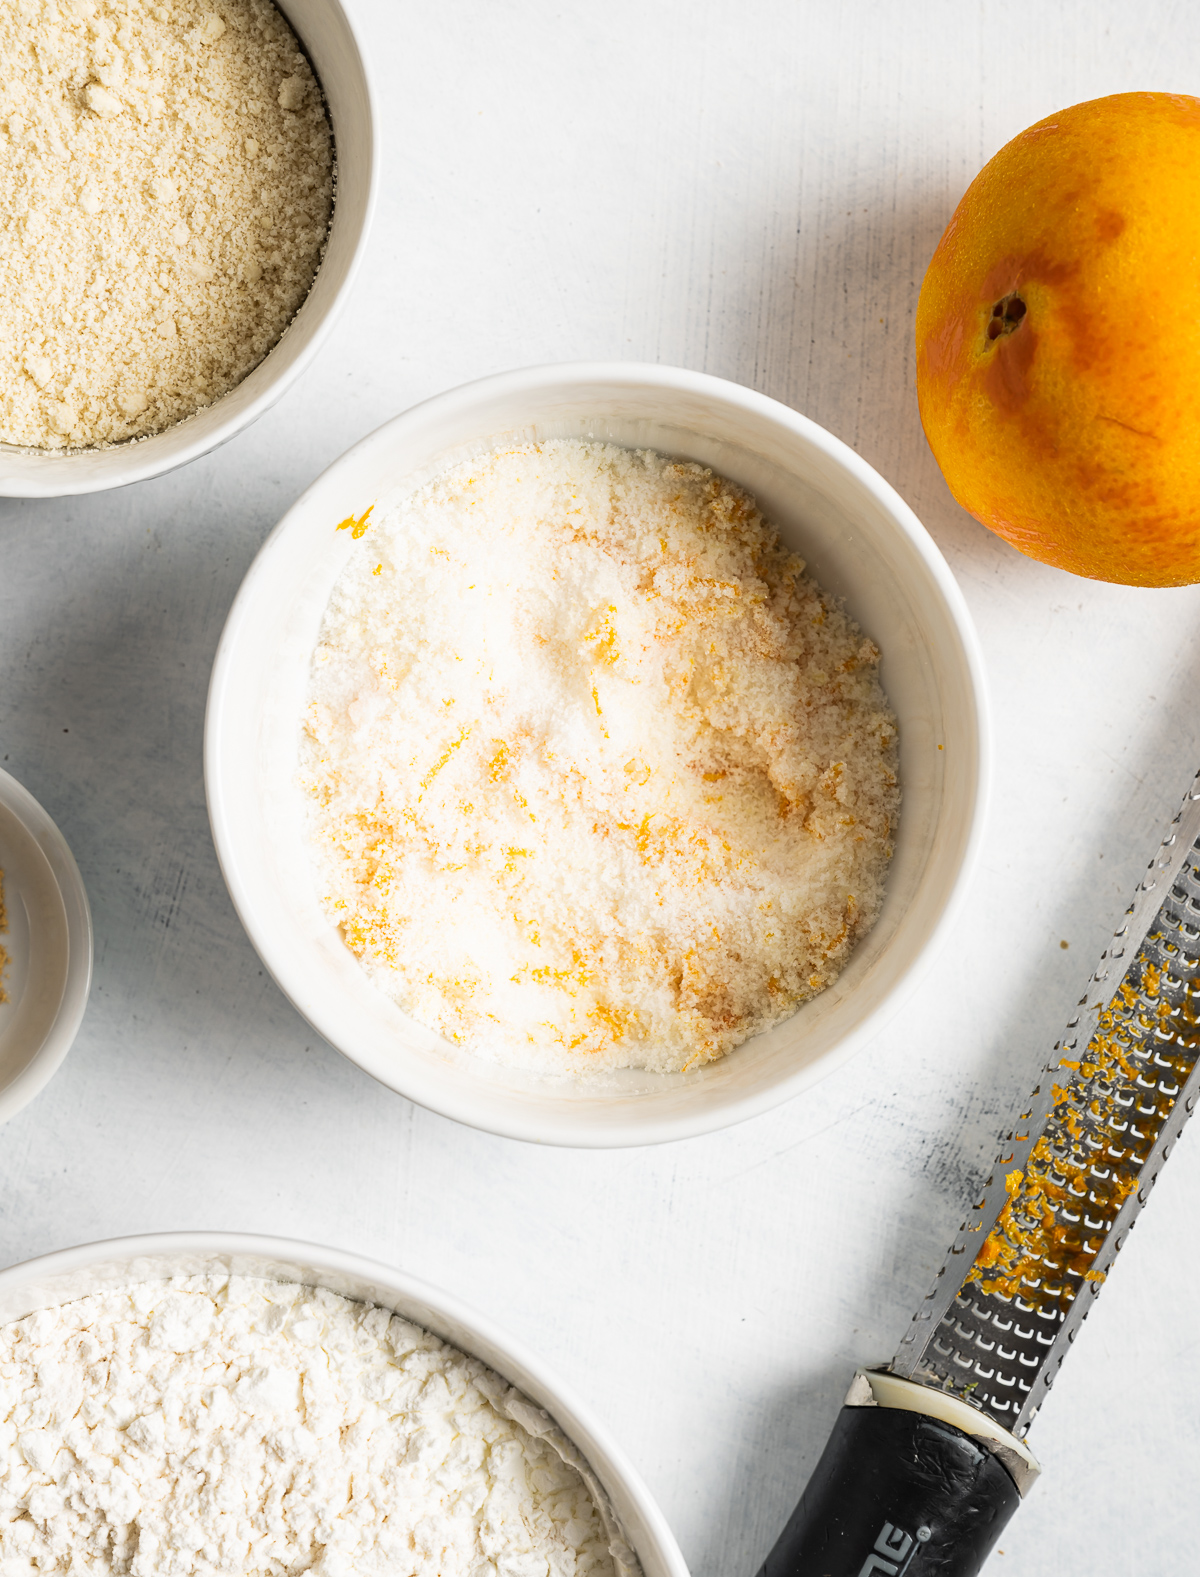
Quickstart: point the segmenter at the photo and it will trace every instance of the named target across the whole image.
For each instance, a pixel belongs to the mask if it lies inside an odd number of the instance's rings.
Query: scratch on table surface
[[[842,1114],[815,1131],[806,1132],[790,1143],[757,1160],[750,1165],[726,1177],[723,1181],[730,1183],[748,1175],[801,1147],[814,1141],[849,1121],[875,1102],[865,1101],[849,1111]]]
[[[1140,787],[1144,783],[1145,773],[1136,769],[1128,759],[1121,760],[1105,747],[1099,746],[1096,753],[1110,762],[1114,769],[1121,771],[1127,776],[1129,780]]]

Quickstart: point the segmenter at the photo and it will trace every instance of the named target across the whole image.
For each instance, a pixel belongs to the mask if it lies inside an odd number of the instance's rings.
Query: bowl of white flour
[[[238,911],[265,963],[299,1010],[336,1046],[388,1086],[455,1119],[532,1141],[611,1146],[684,1137],[745,1118],[799,1092],[861,1047],[914,986],[950,925],[979,841],[986,780],[985,706],[975,637],[959,590],[930,538],[896,494],[850,450],[800,415],[747,389],[682,370],[622,365],[536,368],[457,389],[395,419],[336,462],[290,512],[262,550],[233,607],[214,667],[206,734],[206,784],[217,852]]]
[[[636,1472],[601,1428],[542,1366],[483,1317],[424,1283],[358,1256],[286,1240],[226,1234],[183,1233],[130,1238],[61,1251],[0,1272],[1,1454],[6,1514],[0,1521],[0,1565],[6,1571],[75,1567],[131,1574],[310,1571],[317,1577],[366,1577],[403,1570],[417,1577],[465,1577],[482,1569],[533,1577],[687,1577],[679,1549]]]

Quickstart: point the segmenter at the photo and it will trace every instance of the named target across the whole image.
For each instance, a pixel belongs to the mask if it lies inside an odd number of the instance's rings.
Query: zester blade
[[[962,1396],[1018,1437],[1024,1436],[1193,1107],[1200,1087],[1200,780],[1199,773],[1130,906],[1015,1127],[1008,1133],[993,1171],[891,1363],[892,1373]]]

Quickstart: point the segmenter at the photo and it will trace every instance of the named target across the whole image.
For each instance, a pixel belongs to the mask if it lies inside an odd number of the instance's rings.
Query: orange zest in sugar
[[[352,515],[340,522],[334,529],[339,530],[349,529],[354,540],[360,539],[365,533],[368,527],[369,518],[375,506],[372,504],[357,518]],[[380,573],[382,567],[380,564],[372,573],[376,574]]]
[[[372,531],[335,586],[314,658],[301,771],[311,794],[311,836],[330,916],[375,983],[424,1023],[480,1055],[550,1074],[627,1066],[676,1071],[718,1058],[831,983],[878,911],[898,812],[895,724],[877,678],[878,651],[784,548],[747,493],[699,466],[597,443],[559,441],[493,452],[342,524],[354,537]]]

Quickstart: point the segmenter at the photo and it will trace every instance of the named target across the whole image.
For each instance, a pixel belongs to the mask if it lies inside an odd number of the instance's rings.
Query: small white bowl
[[[545,1410],[582,1453],[598,1479],[646,1577],[688,1577],[686,1565],[665,1520],[635,1468],[588,1409],[530,1352],[482,1314],[428,1283],[372,1260],[330,1248],[274,1237],[228,1233],[182,1232],[126,1237],[58,1251],[0,1271],[0,1325],[90,1294],[181,1275],[241,1275],[327,1288],[340,1295],[394,1311],[484,1363]]]
[[[327,338],[346,299],[365,247],[376,198],[379,136],[369,69],[349,15],[338,0],[275,0],[309,56],[325,96],[334,135],[336,163],[336,202],[326,252],[308,296],[274,348],[240,384],[209,406],[153,436],[109,446],[59,452],[0,443],[0,497],[46,498],[101,491],[158,476],[207,454],[263,415],[307,368]]]
[[[1,982],[9,1000],[0,1003],[0,1123],[9,1119],[38,1094],[61,1064],[75,1038],[84,1013],[90,989],[93,961],[93,938],[89,905],[79,869],[61,832],[38,802],[9,774],[0,769],[0,863],[8,928],[0,940],[9,957]]]
[[[980,842],[987,773],[984,687],[976,637],[961,593],[931,538],[896,493],[853,451],[791,409],[748,389],[697,373],[647,364],[545,366],[501,375],[442,394],[386,424],[335,462],[286,515],[253,563],[229,616],[214,665],[206,725],[206,787],[216,849],[235,905],[265,964],[300,1011],[331,1043],[385,1084],[433,1110],[483,1129],[532,1141],[584,1146],[617,1146],[685,1138],[747,1118],[796,1094],[839,1065],[874,1035],[920,979],[950,927]],[[697,460],[747,487],[824,588],[844,598],[849,611],[883,651],[882,680],[899,720],[902,801],[899,831],[882,914],[833,986],[722,1060],[684,1074],[624,1073],[562,1081],[538,1080],[463,1053],[409,1017],[374,987],[320,907],[304,832],[305,800],[297,784],[299,735],[313,651],[330,591],[355,545],[336,525],[399,487],[418,486],[451,463],[504,443],[563,437],[596,438]]]

